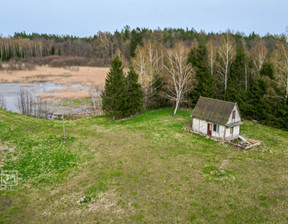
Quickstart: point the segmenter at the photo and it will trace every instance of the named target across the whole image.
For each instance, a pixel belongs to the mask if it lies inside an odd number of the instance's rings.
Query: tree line
[[[156,40],[149,40],[142,44],[138,44],[135,49],[133,57],[130,57],[130,63],[133,67],[133,69],[139,76],[138,81],[141,86],[143,93],[142,101],[143,109],[156,108],[173,104],[175,107],[174,114],[175,116],[180,105],[188,107],[194,107],[200,95],[201,96],[209,97],[236,102],[238,103],[243,117],[257,121],[257,122],[282,128],[288,128],[288,46],[285,35],[275,39],[275,43],[268,42],[263,38],[256,36],[253,45],[243,37],[237,38],[229,32],[207,38],[194,39],[189,45],[184,41],[179,41],[172,47],[168,47]]]
[[[288,89],[288,54],[287,39],[285,35],[266,35],[261,37],[254,33],[247,35],[237,32],[212,33],[198,32],[193,29],[175,29],[169,28],[152,30],[144,28],[131,29],[128,25],[120,31],[110,32],[99,32],[92,37],[81,38],[67,35],[63,36],[32,33],[33,34],[17,33],[11,38],[0,38],[0,61],[19,60],[28,60],[40,58],[44,59],[55,55],[58,62],[63,57],[78,57],[82,64],[92,65],[91,61],[98,59],[97,65],[110,65],[114,55],[118,52],[123,67],[131,65],[138,78],[138,82],[141,86],[142,96],[142,109],[157,108],[173,104],[175,108],[175,115],[179,106],[193,107],[200,96],[210,97],[237,102],[244,117],[266,124],[288,129],[287,109]],[[128,89],[127,75],[123,73],[122,81]],[[122,112],[115,117],[120,117],[128,115]],[[78,63],[75,59],[70,63]],[[138,106],[137,111],[141,110]]]
[[[220,39],[221,33],[212,33],[198,32],[192,28],[192,29],[169,28],[159,29],[136,28],[132,29],[126,25],[122,30],[113,32],[99,32],[93,36],[87,37],[80,37],[68,35],[43,34],[35,33],[28,34],[24,32],[16,32],[12,37],[4,38],[0,38],[0,61],[19,60],[24,60],[28,61],[32,58],[36,58],[57,55],[64,57],[83,57],[82,63],[86,65],[97,65],[106,66],[110,64],[115,53],[120,50],[127,63],[129,63],[131,58],[135,57],[135,52],[138,45],[143,46],[148,41],[161,43],[165,48],[172,48],[181,40],[185,45],[189,47],[196,41],[206,42],[212,38]],[[241,32],[232,33],[233,38],[238,42],[244,39],[248,49],[252,48],[259,42],[259,35],[253,33],[247,36]],[[260,39],[264,41],[269,53],[273,52],[276,48],[276,43],[283,35],[273,35],[267,34]]]

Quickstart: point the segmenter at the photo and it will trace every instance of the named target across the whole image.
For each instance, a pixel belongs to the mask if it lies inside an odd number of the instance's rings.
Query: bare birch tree
[[[218,48],[218,56],[219,60],[218,65],[219,82],[224,86],[224,93],[226,96],[226,92],[228,83],[228,78],[231,67],[231,65],[234,60],[236,52],[235,49],[235,41],[231,35],[231,34],[227,32],[221,36],[220,42],[220,46]]]
[[[139,76],[139,82],[141,85],[143,89],[147,87],[149,82],[149,79],[148,81],[146,76],[147,72],[147,65],[146,65],[148,60],[147,57],[144,47],[138,45],[135,51],[135,56],[132,60],[133,67]]]
[[[275,52],[275,64],[277,69],[276,80],[276,84],[283,90],[283,94],[282,98],[284,99],[284,106],[286,106],[288,98],[288,46],[287,42],[278,42],[277,45],[277,49]]]
[[[148,56],[149,60],[148,66],[149,70],[150,82],[150,91],[152,94],[153,90],[153,83],[155,80],[154,76],[157,74],[159,74],[162,69],[161,58],[162,60],[163,56],[161,53],[161,50],[157,48],[156,44],[152,44],[151,41],[148,41],[146,45],[147,45]]]
[[[101,96],[100,98],[101,92],[103,92],[99,86],[95,85],[92,84],[89,89],[89,93],[91,100],[92,98],[93,107],[95,115],[98,113],[100,113],[102,110],[100,102],[101,100]]]
[[[167,97],[174,101],[175,101],[175,108],[173,116],[175,116],[182,100],[184,94],[192,88],[192,80],[194,73],[191,63],[187,64],[188,51],[185,48],[183,43],[177,43],[175,47],[167,52],[166,64],[164,66],[168,72],[168,90]]]
[[[111,45],[112,47],[111,40],[111,36],[109,33],[105,32],[101,32],[99,31],[96,36],[97,38],[93,41],[93,45],[95,50],[95,53],[97,57],[104,58],[104,64],[108,63],[107,62],[107,59],[109,56],[112,57],[114,54],[113,50],[111,50]],[[110,55],[108,54],[110,53]]]
[[[255,71],[254,71],[257,78],[261,77],[260,76],[260,72],[262,68],[268,53],[268,51],[266,47],[264,42],[262,40],[257,44],[256,44],[254,48],[251,49],[251,54],[254,67]]]
[[[1,94],[0,97],[0,108],[4,110],[6,110],[6,102],[3,96]]]
[[[216,68],[216,52],[217,52],[215,44],[215,40],[213,39],[209,39],[206,46],[207,52],[207,59],[208,68],[212,77],[214,77],[215,72]]]
[[[132,59],[132,63],[133,67],[135,70],[139,75],[139,81],[141,85],[144,92],[144,105],[147,106],[148,104],[148,98],[153,94],[154,90],[154,84],[156,80],[156,75],[160,74],[163,69],[163,49],[162,45],[154,43],[150,42],[152,41],[147,41],[147,43],[143,46],[145,47],[137,46],[135,53],[135,58]]]
[[[28,115],[33,115],[33,100],[34,100],[32,95],[31,92],[25,89],[20,89],[20,90],[17,97],[17,106],[21,114]]]
[[[246,42],[244,38],[241,39],[241,40],[243,48],[245,53],[244,62],[244,76],[245,90],[248,90],[248,86],[249,74],[249,61],[251,57],[249,50],[248,50]]]

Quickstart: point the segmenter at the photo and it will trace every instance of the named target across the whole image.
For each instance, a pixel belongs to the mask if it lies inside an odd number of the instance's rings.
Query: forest
[[[119,70],[129,66],[136,74],[132,74],[133,80],[137,74],[142,90],[137,90],[137,98],[142,93],[142,106],[136,103],[137,109],[129,107],[133,113],[148,109],[154,109],[171,105],[175,106],[174,116],[179,106],[191,108],[195,105],[199,96],[203,96],[237,102],[244,118],[263,124],[281,128],[288,129],[288,49],[287,38],[284,34],[280,35],[269,35],[261,36],[254,33],[248,35],[238,32],[228,31],[221,33],[206,33],[202,31],[198,32],[193,29],[175,29],[169,28],[152,30],[145,28],[138,28],[132,29],[127,25],[120,31],[110,32],[99,32],[92,37],[82,38],[68,35],[28,34],[24,32],[15,33],[13,37],[0,38],[0,66],[5,63],[12,64],[22,63],[29,69],[36,65],[65,66],[73,65],[80,66],[109,66],[115,54],[120,55],[122,64],[118,61]],[[112,93],[110,97],[117,97]],[[127,113],[120,113],[120,115],[127,115]]]

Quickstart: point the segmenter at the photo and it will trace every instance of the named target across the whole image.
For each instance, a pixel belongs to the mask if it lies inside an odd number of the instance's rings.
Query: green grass
[[[249,152],[182,130],[182,126],[191,122],[189,117],[191,110],[181,109],[176,117],[172,117],[173,108],[151,111],[126,119],[115,121],[106,116],[92,117],[66,122],[67,141],[62,140],[62,123],[28,117],[0,110],[0,170],[17,170],[19,175],[19,186],[0,190],[0,198],[11,198],[12,204],[1,209],[0,204],[0,223],[149,223],[288,223],[288,180],[287,176],[288,164],[288,132],[261,125],[245,120],[241,130],[243,136],[259,140],[262,144]]]
[[[77,100],[71,100],[67,101],[69,100],[64,100],[63,103],[66,104],[72,104],[70,103],[77,104],[86,104],[91,102],[91,99],[89,98],[83,98],[85,99]]]
[[[59,76],[67,78],[73,76],[70,74],[63,74]]]

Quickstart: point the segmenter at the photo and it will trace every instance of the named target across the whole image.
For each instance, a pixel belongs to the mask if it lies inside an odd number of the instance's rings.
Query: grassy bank
[[[288,132],[245,121],[241,131],[243,136],[260,140],[263,144],[252,151],[246,151],[181,130],[182,126],[190,122],[189,116],[191,111],[182,109],[176,117],[171,116],[173,109],[169,108],[147,112],[137,116],[119,121],[112,121],[110,117],[102,116],[66,122],[66,132],[69,138],[64,142],[62,138],[62,123],[38,119],[0,111],[0,142],[1,170],[17,170],[19,174],[19,185],[10,189],[1,189],[0,198],[11,199],[11,203],[0,207],[0,223],[122,223],[231,223],[279,223],[288,222],[288,180],[287,176],[288,164]]]

